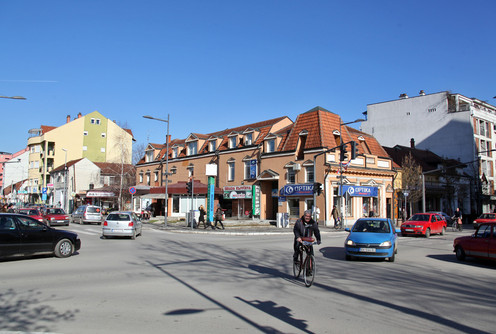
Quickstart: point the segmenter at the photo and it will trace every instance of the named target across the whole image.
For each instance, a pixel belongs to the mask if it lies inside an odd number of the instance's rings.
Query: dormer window
[[[271,138],[266,140],[266,152],[268,153],[275,152],[275,138]]]
[[[215,140],[210,140],[208,146],[209,144],[209,152],[215,152],[217,148],[217,141]]]
[[[229,137],[229,148],[236,148],[237,144],[237,136],[233,136]]]
[[[189,142],[187,145],[187,154],[188,156],[195,155],[197,154],[197,150],[198,142],[196,141],[192,142]]]
[[[173,147],[172,150],[172,158],[177,158],[178,156],[178,147]]]
[[[145,162],[152,162],[153,160],[153,152],[154,154],[153,150],[148,150],[147,152],[146,150],[145,158]]]
[[[245,145],[247,146],[252,145],[253,137],[253,133],[247,133],[245,136]]]

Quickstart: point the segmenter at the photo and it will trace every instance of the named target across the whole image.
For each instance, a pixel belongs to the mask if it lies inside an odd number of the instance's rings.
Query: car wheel
[[[352,260],[352,256],[347,254],[345,256],[346,261],[351,261]]]
[[[445,235],[446,229],[443,225],[442,230],[440,234],[442,235]]]
[[[455,250],[456,258],[460,261],[466,260],[465,259],[466,255],[462,247],[458,246],[457,246]]]
[[[425,233],[425,237],[428,238],[430,237],[431,233],[430,228],[427,228],[426,232]]]
[[[391,257],[388,258],[389,263],[390,262],[394,262],[395,260],[395,255],[396,251],[394,251]]]
[[[54,251],[55,255],[60,258],[64,258],[68,257],[72,255],[74,251],[74,247],[71,241],[67,239],[61,239],[56,245]]]
[[[133,233],[131,237],[132,240],[135,240],[136,238],[136,231],[134,228]]]

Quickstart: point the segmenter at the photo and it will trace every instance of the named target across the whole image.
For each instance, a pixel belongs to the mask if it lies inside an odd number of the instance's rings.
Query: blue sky
[[[0,48],[0,96],[25,96],[27,100],[0,99],[0,108],[3,124],[0,134],[0,151],[15,152],[26,146],[29,129],[44,125],[59,126],[65,123],[67,115],[87,114],[95,110],[133,131],[137,144],[164,143],[166,123],[143,119],[143,114],[165,119],[170,113],[170,132],[173,138],[185,138],[191,132],[206,133],[282,116],[295,120],[297,115],[318,106],[337,113],[347,122],[361,117],[368,104],[397,99],[400,94],[417,95],[422,88],[427,94],[447,90],[495,104],[496,14],[496,0],[457,1],[366,1],[176,0],[96,0],[75,1],[59,0],[0,0],[0,30],[2,34]]]

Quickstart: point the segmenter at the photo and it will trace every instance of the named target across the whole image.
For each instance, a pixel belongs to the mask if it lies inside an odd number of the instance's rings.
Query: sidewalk
[[[218,229],[204,228],[202,223],[200,227],[192,230],[191,226],[187,226],[185,221],[168,220],[168,224],[165,228],[164,223],[164,216],[156,216],[158,217],[153,217],[148,221],[144,220],[143,224],[157,229],[166,230],[171,232],[184,233],[209,233],[235,235],[269,235],[284,234],[293,235],[293,224],[291,224],[286,228],[280,228],[276,226],[276,221],[272,220],[227,220],[223,221],[225,229]],[[348,233],[343,230],[337,230],[332,227],[323,226],[319,224],[320,233]]]

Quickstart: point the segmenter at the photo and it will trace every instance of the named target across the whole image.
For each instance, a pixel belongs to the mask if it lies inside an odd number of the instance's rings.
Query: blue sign
[[[249,178],[252,179],[254,179],[258,176],[256,175],[257,169],[257,160],[255,159],[251,160],[250,161],[250,174]]]
[[[42,194],[47,194],[47,189],[49,188],[45,187],[42,187]]]
[[[292,184],[290,185],[285,185],[280,191],[280,196],[309,196],[313,195],[313,191],[314,185],[312,184]]]
[[[347,193],[351,196],[360,197],[378,197],[378,187],[360,186],[343,185],[342,188],[343,189],[343,193]]]

